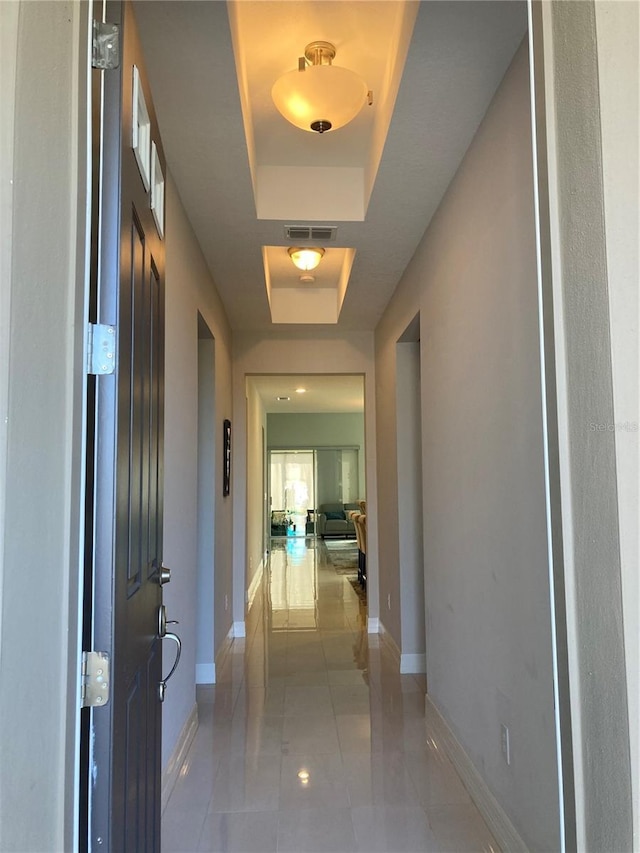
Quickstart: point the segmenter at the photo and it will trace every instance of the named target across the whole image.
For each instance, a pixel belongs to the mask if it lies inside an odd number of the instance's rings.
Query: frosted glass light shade
[[[303,130],[323,132],[340,128],[355,118],[366,102],[368,90],[364,81],[354,71],[333,65],[314,65],[302,71],[291,71],[279,78],[272,88],[272,98],[277,109],[290,123]]]
[[[324,255],[325,250],[321,248],[299,248],[295,247],[289,249],[288,252],[295,266],[299,269],[305,272],[315,269]]]

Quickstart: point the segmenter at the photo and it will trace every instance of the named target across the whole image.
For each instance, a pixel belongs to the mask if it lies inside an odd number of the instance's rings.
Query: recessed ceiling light
[[[277,399],[279,401],[289,401],[291,397],[287,396],[278,396]]]
[[[302,394],[306,393],[306,388],[302,387],[300,387],[296,389],[296,393],[301,394]]]

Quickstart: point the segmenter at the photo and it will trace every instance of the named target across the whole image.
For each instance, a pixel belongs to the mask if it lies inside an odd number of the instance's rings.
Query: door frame
[[[3,131],[0,142],[3,178],[1,196],[3,241],[0,250],[0,338],[0,540],[0,638],[3,691],[0,700],[0,764],[15,768],[0,795],[0,849],[77,849],[82,584],[86,319],[90,237],[89,214],[91,152],[88,143],[90,126],[89,85],[91,1],[68,4],[0,4],[3,62],[0,105]],[[34,132],[34,115],[39,115],[47,136]]]

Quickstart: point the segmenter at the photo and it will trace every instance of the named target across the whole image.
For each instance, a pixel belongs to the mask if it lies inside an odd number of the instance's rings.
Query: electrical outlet
[[[501,734],[501,750],[503,758],[508,766],[511,762],[510,749],[510,737],[509,728],[502,723],[500,728]]]
[[[388,593],[387,600],[387,606],[388,610],[391,610],[391,595],[392,594]]]

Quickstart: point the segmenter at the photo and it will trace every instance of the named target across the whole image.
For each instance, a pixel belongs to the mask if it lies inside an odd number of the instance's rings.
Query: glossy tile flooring
[[[199,728],[163,816],[163,852],[214,851],[229,853],[344,853],[351,851],[398,853],[430,853],[444,851],[499,851],[498,847],[449,762],[429,736],[424,723],[424,677],[399,674],[397,661],[377,635],[366,635],[366,611],[345,575],[335,573],[323,544],[303,539],[273,540],[270,567],[247,617],[247,639],[235,640],[218,673],[217,685],[199,689]]]

